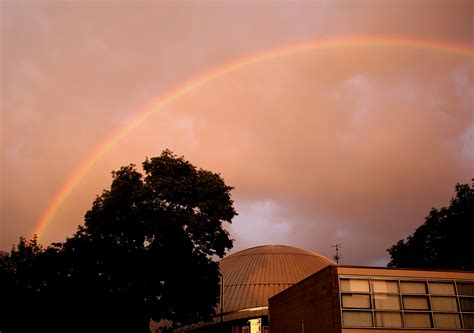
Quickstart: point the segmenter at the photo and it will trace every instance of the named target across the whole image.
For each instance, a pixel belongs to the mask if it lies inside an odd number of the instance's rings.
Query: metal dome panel
[[[334,263],[330,260],[318,254],[305,250],[283,245],[266,245],[240,251],[226,257],[219,262],[224,284],[223,305],[223,313],[227,321],[239,317],[246,317],[252,312],[266,312],[269,298],[299,281],[325,267]]]

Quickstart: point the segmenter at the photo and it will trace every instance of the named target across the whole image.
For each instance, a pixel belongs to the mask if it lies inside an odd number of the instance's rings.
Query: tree
[[[37,259],[43,250],[37,241],[36,237],[28,241],[25,238],[21,237],[18,244],[12,247],[11,252],[0,252],[0,293],[2,300],[0,303],[0,331],[15,332],[22,330],[18,327],[19,322],[18,316],[14,315],[20,308],[26,304],[25,300],[32,300],[36,286],[32,277],[35,271],[35,267],[37,263]]]
[[[57,267],[54,266],[59,244],[53,244],[45,249],[39,244],[36,235],[30,241],[21,236],[18,244],[13,246],[10,252],[0,252],[0,293],[2,301],[0,303],[0,332],[23,332],[33,330],[44,331],[46,319],[51,319],[52,314],[59,311],[53,310],[59,305],[51,303],[50,294],[44,293],[56,278]],[[56,327],[60,327],[61,316],[55,322]]]
[[[219,289],[220,276],[217,263],[212,260],[214,256],[222,257],[232,246],[232,241],[222,223],[231,221],[236,214],[230,194],[232,188],[226,185],[219,174],[197,168],[183,158],[165,149],[161,156],[145,160],[143,164],[144,175],[133,165],[125,166],[114,172],[111,187],[96,198],[91,208],[85,215],[85,224],[78,227],[77,232],[63,243],[52,245],[38,255],[30,283],[35,283],[32,301],[38,300],[43,304],[42,309],[35,308],[35,329],[52,332],[67,331],[86,331],[149,332],[149,321],[164,319],[183,324],[211,318],[219,298]]]
[[[401,267],[451,269],[463,269],[474,270],[474,249],[472,245],[474,232],[474,185],[462,184],[455,185],[456,196],[451,199],[450,206],[439,209],[432,208],[424,223],[406,240],[401,240],[387,250],[391,257],[388,267]]]

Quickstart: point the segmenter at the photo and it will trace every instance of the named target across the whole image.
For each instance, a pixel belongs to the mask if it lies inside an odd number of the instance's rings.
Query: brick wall
[[[301,332],[308,333],[332,333],[341,332],[339,304],[339,298],[337,278],[337,270],[335,266],[329,266],[269,299],[270,329],[271,333],[297,333]]]

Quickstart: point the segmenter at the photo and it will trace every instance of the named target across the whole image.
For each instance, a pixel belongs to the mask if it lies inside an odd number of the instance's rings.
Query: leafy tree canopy
[[[96,198],[90,210],[86,213],[84,226],[79,226],[77,232],[63,243],[53,245],[44,250],[36,244],[21,240],[17,250],[2,256],[4,263],[2,270],[14,282],[17,295],[22,291],[26,301],[39,300],[47,311],[36,308],[29,315],[35,318],[35,327],[55,331],[87,331],[148,332],[149,320],[169,319],[176,323],[188,323],[211,318],[219,298],[219,267],[211,258],[215,256],[222,257],[232,246],[232,241],[223,226],[224,221],[229,223],[236,214],[230,194],[232,188],[226,185],[219,174],[197,168],[183,158],[165,150],[160,156],[145,160],[143,164],[143,174],[133,165],[125,166],[114,172],[111,187]],[[26,282],[18,282],[19,275],[15,271],[24,265],[28,271]],[[29,256],[35,260],[26,260],[29,264],[23,265],[16,254],[20,252],[25,259]],[[29,250],[21,250],[26,246]]]
[[[473,246],[474,224],[474,185],[462,184],[455,185],[456,196],[451,201],[449,207],[444,207],[440,209],[432,208],[424,223],[406,240],[401,240],[387,250],[391,257],[388,267],[432,268],[443,269],[463,269],[474,270],[474,250]]]

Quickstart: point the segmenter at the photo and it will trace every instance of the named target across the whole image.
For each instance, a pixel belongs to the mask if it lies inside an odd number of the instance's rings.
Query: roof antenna
[[[337,266],[339,264],[339,260],[340,260],[342,256],[339,253],[339,249],[343,248],[341,244],[336,244],[331,246],[334,247],[336,249],[336,253],[333,257],[333,258],[336,262]]]

